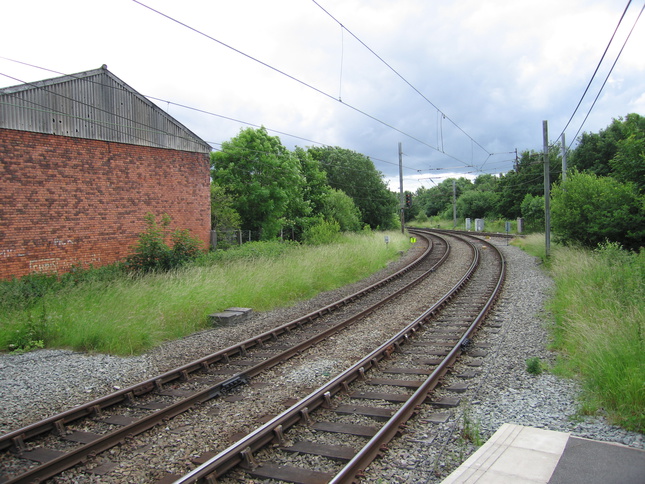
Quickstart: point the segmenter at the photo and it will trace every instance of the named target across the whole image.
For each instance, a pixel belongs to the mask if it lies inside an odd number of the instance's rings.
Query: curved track
[[[53,476],[78,463],[199,404],[229,392],[238,386],[247,384],[251,378],[337,333],[419,282],[432,273],[449,255],[449,246],[442,237],[426,236],[428,241],[428,248],[419,259],[395,274],[361,291],[286,324],[196,361],[102,398],[1,436],[0,449],[6,451],[2,458],[3,468],[12,469],[12,473],[4,476],[6,482],[32,482]],[[377,301],[348,316],[338,317],[337,313],[349,312],[355,302],[373,297]],[[12,459],[20,462],[6,464]]]
[[[504,258],[495,247],[478,239],[471,239],[474,260],[464,277],[439,300],[392,338],[333,379],[268,422],[215,456],[185,476],[176,478],[175,483],[214,482],[230,474],[233,479],[269,479],[301,483],[353,482],[360,478],[363,471],[385,448],[386,444],[400,432],[405,422],[415,414],[419,405],[429,402],[444,406],[451,402],[432,402],[430,394],[460,354],[471,350],[470,340],[499,295],[505,276]]]

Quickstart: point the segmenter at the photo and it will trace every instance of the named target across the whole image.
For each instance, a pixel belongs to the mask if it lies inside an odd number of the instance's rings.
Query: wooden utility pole
[[[400,141],[398,144],[399,166],[400,190],[400,213],[401,229],[401,233],[404,234],[405,230],[405,220],[404,209],[405,205],[403,187],[403,180],[402,157],[402,144]]]
[[[543,123],[543,145],[544,167],[544,191],[545,213],[545,255],[548,259],[550,255],[550,167],[549,158],[548,135],[548,121],[544,120]]]

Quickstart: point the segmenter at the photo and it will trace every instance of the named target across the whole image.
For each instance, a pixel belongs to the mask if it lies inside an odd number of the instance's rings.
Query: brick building
[[[210,202],[209,145],[177,121],[115,76],[104,67],[95,70],[19,86],[0,89],[0,280],[36,272],[64,272],[74,264],[104,265],[120,260],[129,254],[138,236],[145,228],[144,216],[149,212],[159,216],[166,212],[173,220],[171,228],[187,229],[208,246],[210,226]]]

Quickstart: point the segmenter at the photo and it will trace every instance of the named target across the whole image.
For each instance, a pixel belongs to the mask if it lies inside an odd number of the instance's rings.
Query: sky
[[[145,95],[216,149],[246,128],[264,126],[288,148],[328,145],[354,150],[370,157],[393,191],[399,191],[399,142],[401,153],[404,191],[430,188],[447,178],[506,173],[513,167],[516,151],[543,151],[543,120],[548,122],[549,142],[558,143],[563,132],[567,144],[575,148],[576,133],[597,132],[630,112],[645,115],[645,17],[636,22],[645,0],[443,0],[181,0],[24,0],[2,4],[3,25],[0,31],[0,88],[95,69],[103,65],[132,88]]]

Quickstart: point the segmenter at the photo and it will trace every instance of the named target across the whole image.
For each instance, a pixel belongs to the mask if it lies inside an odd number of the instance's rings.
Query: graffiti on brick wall
[[[75,244],[74,240],[68,239],[54,239],[52,242],[54,246],[61,247],[62,247]]]
[[[0,249],[0,258],[17,257],[21,257],[25,256],[24,249]]]

